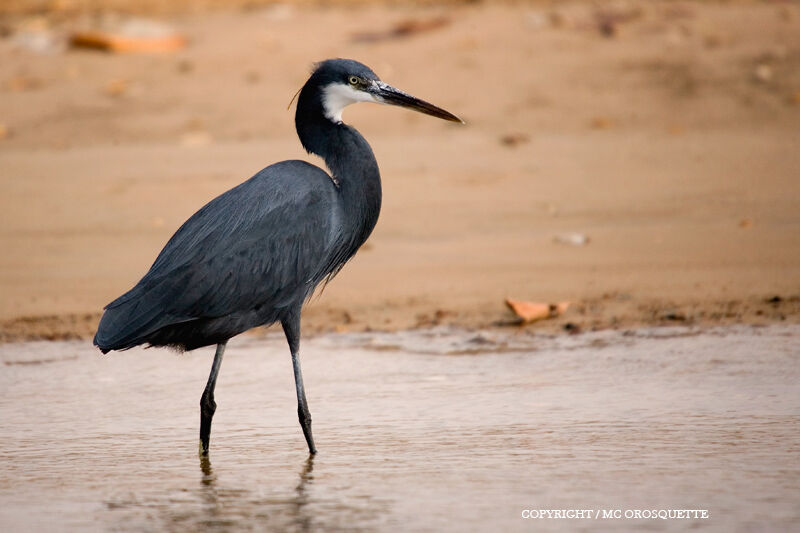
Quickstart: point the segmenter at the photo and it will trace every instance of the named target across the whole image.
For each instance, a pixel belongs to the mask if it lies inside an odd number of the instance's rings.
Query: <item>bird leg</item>
[[[218,344],[216,350],[209,378],[205,389],[201,397],[200,403],[201,413],[200,436],[200,448],[199,452],[202,457],[208,455],[209,449],[210,432],[212,419],[216,409],[216,404],[214,400],[214,391],[218,375],[227,341]]]
[[[306,440],[308,445],[310,454],[316,454],[316,450],[313,439],[311,427],[311,416],[308,407],[305,395],[302,377],[299,360],[297,352],[292,352],[292,360],[294,372],[296,389],[298,401],[298,417]]]
[[[309,449],[309,453],[313,455],[316,454],[316,450],[313,439],[311,427],[311,417],[305,394],[299,358],[299,313],[296,313],[293,317],[282,322],[283,327],[290,347],[298,404],[298,418]]]

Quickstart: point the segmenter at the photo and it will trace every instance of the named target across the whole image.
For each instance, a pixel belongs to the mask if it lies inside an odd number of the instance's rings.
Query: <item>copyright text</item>
[[[610,519],[658,519],[662,520],[701,519],[710,519],[709,510],[701,509],[526,509],[521,512],[522,519],[589,519],[593,520]]]

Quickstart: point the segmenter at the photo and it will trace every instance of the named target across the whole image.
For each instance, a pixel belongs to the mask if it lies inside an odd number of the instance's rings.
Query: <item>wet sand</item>
[[[302,359],[319,454],[310,461],[296,419],[291,366],[284,340],[276,334],[263,339],[239,338],[231,341],[219,380],[210,462],[197,459],[198,401],[213,356],[209,348],[177,356],[162,350],[136,350],[102,357],[85,341],[0,344],[0,529],[66,531],[448,531],[613,530],[790,531],[800,526],[800,449],[800,368],[797,364],[800,331],[797,326],[735,327],[706,329],[662,328],[563,336],[438,328],[413,332],[320,335],[304,342]],[[525,509],[707,509],[710,518],[693,520],[523,520]]]
[[[588,2],[413,8],[379,5],[321,8],[286,6],[172,13],[166,20],[190,39],[187,49],[164,55],[118,55],[76,50],[40,54],[14,44],[17,28],[44,27],[59,37],[86,22],[86,16],[66,10],[28,22],[22,17],[1,20],[11,32],[0,38],[0,124],[7,128],[0,146],[0,340],[92,337],[102,306],[135,284],[175,229],[205,202],[275,161],[294,157],[321,163],[301,150],[287,105],[315,60],[338,56],[358,58],[387,81],[463,116],[469,124],[462,127],[400,110],[368,105],[349,107],[343,116],[371,142],[383,174],[384,202],[381,218],[367,246],[307,311],[304,327],[313,330],[399,329],[436,324],[483,326],[510,319],[503,299],[574,302],[568,316],[542,328],[556,330],[570,322],[586,329],[658,324],[793,323],[800,321],[799,159],[800,87],[800,5],[780,2],[683,2],[679,4],[630,1],[603,10]],[[446,24],[401,38],[364,41],[364,30],[388,31],[404,21],[441,20]],[[575,232],[588,237],[585,247],[558,243],[558,237]],[[612,37],[597,24],[600,15],[616,20]]]

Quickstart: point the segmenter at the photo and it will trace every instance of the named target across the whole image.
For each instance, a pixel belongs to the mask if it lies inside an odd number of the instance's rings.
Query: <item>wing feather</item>
[[[214,318],[248,311],[265,305],[277,309],[292,305],[310,296],[317,284],[327,276],[332,257],[339,255],[336,243],[339,238],[335,226],[339,208],[336,190],[327,174],[319,168],[301,161],[287,161],[266,168],[247,181],[212,200],[185,222],[167,243],[148,272],[135,287],[108,305],[99,326],[95,342],[102,348],[138,344],[142,338],[164,326],[204,318]]]

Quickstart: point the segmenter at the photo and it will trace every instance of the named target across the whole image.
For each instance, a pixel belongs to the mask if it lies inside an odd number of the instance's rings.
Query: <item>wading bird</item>
[[[280,322],[289,345],[295,379],[299,420],[311,455],[316,453],[299,360],[300,322],[301,308],[319,285],[333,278],[366,240],[377,222],[381,204],[381,184],[378,166],[370,146],[357,130],[341,121],[342,108],[357,102],[372,102],[401,106],[452,122],[463,122],[455,115],[385,84],[366,66],[353,60],[333,59],[319,63],[299,93],[295,118],[296,130],[304,149],[323,158],[331,174],[302,160],[283,161],[267,167],[248,180],[212,200],[188,219],[172,236],[151,267],[135,287],[106,306],[93,342],[103,352],[128,349],[142,344],[188,350],[216,344],[216,350],[208,382],[201,397],[200,454],[208,454],[211,423],[215,410],[214,389],[228,339],[257,326]]]

